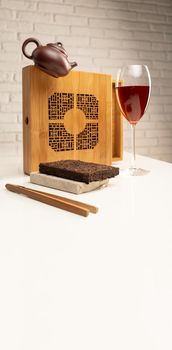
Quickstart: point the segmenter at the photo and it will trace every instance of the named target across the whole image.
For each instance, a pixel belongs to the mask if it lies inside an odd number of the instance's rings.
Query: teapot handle
[[[29,38],[25,40],[22,46],[22,51],[25,56],[29,59],[32,59],[33,58],[32,54],[30,55],[27,54],[25,50],[26,47],[28,43],[33,42],[37,45],[38,48],[41,44],[37,39],[33,38]]]

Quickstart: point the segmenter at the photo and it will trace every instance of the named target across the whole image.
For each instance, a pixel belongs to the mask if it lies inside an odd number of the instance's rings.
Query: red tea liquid
[[[134,125],[140,120],[144,113],[147,106],[149,95],[150,87],[148,86],[123,86],[116,88],[116,92],[119,105],[120,108],[122,113],[129,122],[130,124],[134,124]]]

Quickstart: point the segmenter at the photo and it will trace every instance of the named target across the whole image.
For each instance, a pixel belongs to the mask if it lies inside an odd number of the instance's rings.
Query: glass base
[[[139,168],[129,168],[127,169],[122,169],[120,170],[120,174],[124,175],[137,176],[143,176],[148,174],[149,172],[150,174],[150,171],[145,169]]]
[[[147,175],[150,171],[145,169],[139,168],[129,168],[129,171],[130,175],[135,176],[140,176]]]

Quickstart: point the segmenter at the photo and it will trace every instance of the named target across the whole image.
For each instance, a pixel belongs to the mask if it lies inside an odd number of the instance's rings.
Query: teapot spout
[[[76,62],[71,62],[70,65],[71,65],[71,69],[72,69],[78,65]]]

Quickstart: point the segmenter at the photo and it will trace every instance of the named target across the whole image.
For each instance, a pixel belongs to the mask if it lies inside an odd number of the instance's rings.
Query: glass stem
[[[136,161],[135,146],[135,125],[133,124],[131,124],[131,128],[132,136],[131,134],[132,138],[131,136],[132,144],[132,154],[131,167],[132,169],[136,168]]]

